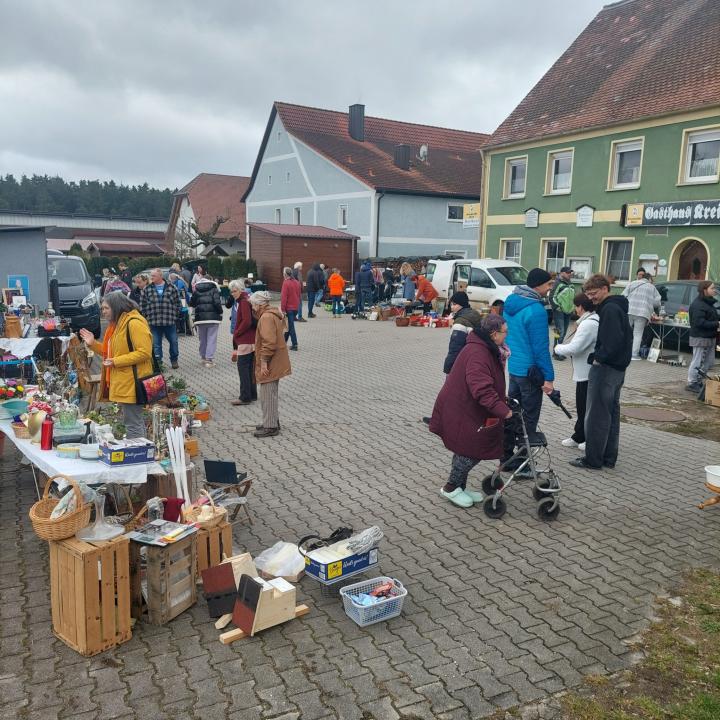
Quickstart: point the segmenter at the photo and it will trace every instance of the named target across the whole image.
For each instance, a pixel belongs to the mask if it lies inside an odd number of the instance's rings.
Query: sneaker
[[[262,427],[264,428],[255,431],[254,436],[258,438],[270,437],[278,435],[280,431],[279,428],[266,428]]]
[[[472,507],[473,501],[469,495],[465,491],[460,488],[457,488],[451,492],[447,492],[441,487],[440,494],[449,500],[454,504],[460,507],[467,508]]]
[[[562,439],[561,445],[564,447],[574,448],[578,447],[578,443],[571,438],[567,438],[563,440]]]
[[[302,323],[306,322],[306,319],[302,318],[298,318],[297,317],[296,322]]]
[[[468,496],[472,499],[473,503],[481,503],[484,501],[485,497],[483,493],[479,491],[473,491],[466,488],[464,492]]]
[[[294,345],[290,347],[290,350],[295,351],[299,350],[297,345]]]
[[[586,448],[586,443],[584,442],[579,444],[578,443],[577,449],[583,452],[584,452]]]
[[[632,356],[631,359],[631,361],[638,361],[643,359],[639,356]]]
[[[174,369],[178,369],[179,367],[179,365],[177,361],[172,361],[171,363],[171,367]]]
[[[699,393],[702,389],[702,385],[698,384],[690,384],[686,385],[685,390],[690,391],[688,392]]]
[[[427,416],[423,416],[422,418],[422,422],[427,425],[429,425],[431,421],[431,418]]]
[[[316,318],[316,315],[314,313],[310,313],[309,315],[308,313],[308,318]]]

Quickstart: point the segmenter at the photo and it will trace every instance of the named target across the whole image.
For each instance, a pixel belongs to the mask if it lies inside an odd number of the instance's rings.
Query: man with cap
[[[543,393],[550,394],[553,390],[554,370],[550,354],[547,315],[542,299],[551,289],[553,281],[549,273],[541,268],[534,268],[528,274],[526,285],[518,285],[506,299],[503,312],[508,328],[507,344],[511,352],[507,365],[509,374],[509,397],[520,402],[524,412],[526,426],[531,442],[536,433],[542,404]],[[504,460],[512,455],[515,442],[514,427],[507,429]]]
[[[553,312],[553,323],[556,333],[556,339],[555,344],[563,343],[570,323],[570,319],[574,308],[573,302],[575,294],[575,289],[571,282],[572,276],[572,269],[568,266],[564,266],[560,270],[548,298]],[[566,358],[552,353],[555,359],[563,360]]]

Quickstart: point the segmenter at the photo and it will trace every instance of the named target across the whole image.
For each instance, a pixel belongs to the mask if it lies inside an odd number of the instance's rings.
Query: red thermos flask
[[[51,417],[47,416],[43,421],[41,428],[41,450],[52,450],[54,424]]]

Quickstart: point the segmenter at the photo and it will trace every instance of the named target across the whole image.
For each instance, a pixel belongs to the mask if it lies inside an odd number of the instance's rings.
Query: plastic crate
[[[400,615],[407,592],[401,582],[393,578],[381,576],[353,584],[340,589],[340,594],[342,598],[346,614],[357,624],[362,627],[396,617]],[[389,582],[394,584],[394,596],[385,598],[373,605],[369,606],[358,605],[352,598],[362,593],[367,593],[379,586]]]

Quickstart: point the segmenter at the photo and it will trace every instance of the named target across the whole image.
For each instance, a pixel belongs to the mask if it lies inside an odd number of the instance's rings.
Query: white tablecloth
[[[21,338],[10,338],[0,337],[0,349],[4,350],[8,353],[22,359],[31,356],[37,346],[44,338],[37,337]],[[56,339],[60,341],[62,345],[62,352],[65,352],[70,342],[71,336],[60,336],[52,339]]]
[[[77,481],[95,485],[110,482],[125,484],[141,484],[146,482],[148,474],[159,475],[167,474],[162,467],[156,462],[115,467],[111,467],[100,461],[92,461],[77,459],[67,459],[59,457],[54,450],[48,451],[41,450],[39,445],[32,444],[30,440],[18,439],[13,432],[10,420],[0,420],[0,429],[15,445],[22,454],[36,467],[48,476],[60,474],[71,476]]]

